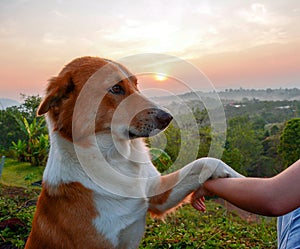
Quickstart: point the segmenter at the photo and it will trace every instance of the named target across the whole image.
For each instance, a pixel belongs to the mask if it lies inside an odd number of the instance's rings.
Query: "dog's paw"
[[[202,184],[207,180],[210,179],[221,178],[232,177],[237,178],[244,177],[222,161],[218,159],[212,158],[201,158],[199,160],[202,165],[203,166],[199,176],[199,183]]]
[[[222,161],[220,159],[219,161],[213,172],[211,177],[212,179],[219,178],[224,178],[231,177],[235,178],[244,177],[238,173],[229,166]]]

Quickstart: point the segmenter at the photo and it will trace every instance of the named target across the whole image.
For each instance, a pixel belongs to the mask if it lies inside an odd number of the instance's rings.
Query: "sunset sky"
[[[42,95],[48,79],[56,75],[64,65],[74,58],[87,55],[104,57],[115,60],[128,56],[144,53],[160,53],[178,57],[193,64],[207,76],[218,91],[228,88],[259,88],[300,87],[300,0],[268,0],[264,1],[226,0],[205,1],[197,0],[110,0],[76,1],[60,0],[55,1],[21,0],[0,0],[0,98],[12,98],[18,100],[20,92],[28,95],[37,94]],[[152,77],[152,81],[147,78],[147,86],[160,84],[164,89],[177,88],[176,84],[164,79]],[[208,90],[199,83],[198,90]],[[172,77],[172,69],[167,74]]]

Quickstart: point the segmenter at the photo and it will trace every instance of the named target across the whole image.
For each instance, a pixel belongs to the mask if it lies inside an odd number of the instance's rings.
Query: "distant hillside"
[[[271,88],[265,89],[245,89],[242,88],[238,89],[226,89],[225,91],[215,92],[202,92],[200,91],[187,93],[178,95],[179,98],[184,101],[197,100],[200,98],[216,98],[218,95],[222,102],[235,101],[243,102],[252,100],[269,101],[300,100],[300,89],[296,88],[288,89],[269,89]],[[153,100],[158,102],[164,105],[168,105],[173,102],[176,102],[176,98],[173,96],[166,96],[162,97],[154,97]]]
[[[300,89],[296,88],[288,89],[281,89],[283,88],[277,89],[272,89],[270,88],[257,90],[255,89],[244,89],[240,88],[242,89],[227,89],[224,91],[218,93],[221,99],[228,100],[237,100],[235,101],[251,100],[255,99],[263,101],[279,101],[290,100],[288,101],[296,100],[300,100]]]
[[[259,110],[264,111],[267,105],[271,106],[269,112],[280,112],[280,116],[282,112],[287,114],[291,112],[292,113],[289,118],[295,116],[299,109],[298,104],[292,103],[290,102],[296,102],[300,103],[300,89],[296,88],[292,89],[267,89],[263,90],[247,89],[228,89],[224,91],[216,92],[191,92],[175,96],[153,97],[153,101],[156,102],[170,110],[174,114],[182,114],[187,112],[187,105],[190,110],[201,110],[209,108],[210,109],[219,108],[221,103],[226,110],[226,115],[230,116],[234,116],[238,113],[239,116],[247,113],[251,115]],[[220,99],[221,101],[216,101],[216,99]]]
[[[21,104],[17,101],[12,99],[4,98],[0,98],[0,110],[3,110],[7,108],[7,107],[16,106],[17,106]]]

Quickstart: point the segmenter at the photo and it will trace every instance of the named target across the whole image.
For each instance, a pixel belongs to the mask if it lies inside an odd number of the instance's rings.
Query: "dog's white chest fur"
[[[146,214],[149,207],[147,193],[147,178],[152,177],[159,176],[158,172],[152,165],[148,156],[146,157],[146,161],[140,162],[138,156],[132,155],[132,145],[123,145],[126,151],[121,156],[112,145],[112,139],[107,136],[103,136],[99,138],[100,142],[96,145],[88,148],[78,148],[72,143],[60,137],[57,133],[53,133],[50,140],[60,145],[57,147],[52,145],[49,159],[44,174],[44,182],[50,185],[55,186],[64,183],[79,182],[85,187],[92,190],[94,194],[94,200],[98,215],[93,222],[96,229],[101,234],[115,246],[125,239],[127,233],[136,234],[140,234],[140,236],[133,237],[132,245],[139,243],[133,238],[139,238],[144,232]],[[134,150],[142,151],[146,149],[137,140],[135,146],[140,146]],[[131,156],[133,161],[129,160]],[[98,146],[102,146],[99,150]]]
[[[96,228],[101,234],[105,234],[107,239],[112,242],[116,246],[124,239],[129,239],[129,237],[125,238],[121,235],[123,230],[124,234],[130,232],[130,234],[143,234],[144,231],[146,215],[148,207],[148,199],[142,199],[122,198],[116,199],[113,197],[104,197],[96,198],[95,199],[97,207],[99,211],[100,215],[94,220],[94,224]]]

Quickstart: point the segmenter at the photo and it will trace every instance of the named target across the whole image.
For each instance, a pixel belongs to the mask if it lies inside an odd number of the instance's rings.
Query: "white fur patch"
[[[105,236],[110,242],[117,246],[119,241],[121,232],[132,224],[135,230],[144,231],[145,219],[148,207],[148,201],[147,194],[149,186],[148,181],[149,177],[158,177],[160,174],[153,165],[148,154],[148,150],[141,139],[122,141],[122,146],[126,151],[119,152],[115,147],[112,137],[108,135],[98,135],[96,139],[97,143],[87,148],[80,147],[61,137],[58,132],[50,132],[51,147],[49,157],[43,178],[46,183],[51,186],[57,186],[61,184],[73,182],[79,182],[89,189],[93,190],[95,205],[98,211],[99,215],[93,222],[98,232]],[[138,160],[141,154],[147,157],[143,157],[144,163],[137,163],[128,159],[127,156]],[[105,180],[108,185],[103,185],[103,182],[96,180]],[[107,173],[113,171],[114,175]]]

